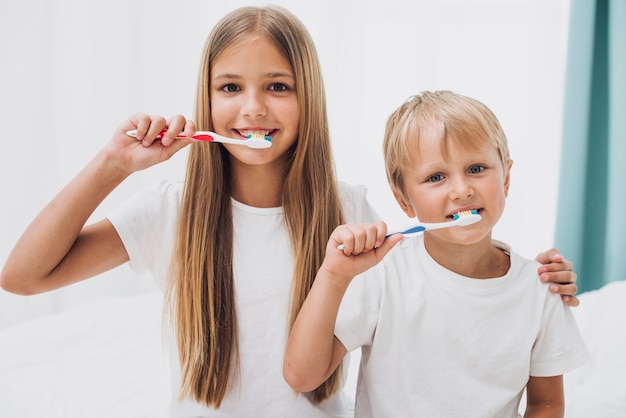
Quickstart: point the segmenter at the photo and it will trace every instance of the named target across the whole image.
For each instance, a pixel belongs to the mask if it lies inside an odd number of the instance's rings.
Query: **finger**
[[[569,283],[575,283],[577,280],[577,275],[575,272],[567,270],[559,270],[561,271],[547,272],[540,273],[540,278],[543,282],[560,283],[564,284]]]
[[[130,125],[125,125],[124,131],[126,132],[127,130],[134,129],[136,130],[136,139],[140,141],[144,138],[149,128],[151,120],[149,115],[139,112],[137,112],[129,118]]]
[[[575,307],[579,306],[580,302],[578,298],[574,296],[562,295],[561,297],[564,303],[569,306],[571,307]]]
[[[563,284],[553,283],[549,287],[550,293],[560,294],[564,296],[574,296],[577,292],[577,285],[574,283]]]
[[[549,262],[556,263],[560,263],[564,261],[565,259],[559,251],[554,248],[551,248],[547,253],[547,257],[549,261]]]
[[[330,237],[333,243],[332,246],[336,248],[341,251],[343,251],[345,255],[349,255],[352,253],[354,245],[354,236],[350,228],[346,225],[341,225],[334,230]],[[329,239],[329,245],[331,245],[331,241]]]
[[[145,146],[150,146],[157,138],[165,127],[166,125],[166,121],[164,117],[156,115],[150,117],[151,121],[150,120],[150,125],[146,134],[142,140],[142,144]]]
[[[385,222],[381,221],[375,224],[376,230],[376,241],[374,245],[375,248],[382,246],[386,238],[387,230],[387,226]],[[393,243],[397,242],[394,239]]]
[[[175,115],[170,118],[167,122],[167,132],[164,133],[161,139],[161,143],[165,146],[167,146],[174,142],[176,138],[184,129],[186,122],[186,118],[181,115]]]
[[[333,234],[335,242],[338,243],[337,248],[343,251],[345,255],[357,255],[374,249],[384,238],[386,227],[384,223],[378,224],[348,224],[338,227]]]
[[[537,255],[536,260],[537,261],[542,264],[548,264],[556,262],[559,263],[563,261],[564,259],[557,249],[552,248],[548,250]]]
[[[194,135],[195,135],[197,129],[195,123],[191,120],[186,120],[183,131],[183,135],[190,137]]]
[[[377,225],[369,224],[355,226],[353,229],[354,240],[353,255],[361,254],[361,253],[369,251],[375,248],[375,246],[378,241],[378,230]]]
[[[567,260],[563,260],[563,262],[553,262],[548,264],[544,264],[538,267],[539,274],[546,272],[572,271],[573,271],[573,264]]]

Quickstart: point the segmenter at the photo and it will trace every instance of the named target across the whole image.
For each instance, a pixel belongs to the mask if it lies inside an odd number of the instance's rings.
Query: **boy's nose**
[[[473,189],[470,183],[464,179],[457,178],[452,182],[451,186],[450,195],[453,200],[461,199],[465,199],[470,197],[474,194]]]

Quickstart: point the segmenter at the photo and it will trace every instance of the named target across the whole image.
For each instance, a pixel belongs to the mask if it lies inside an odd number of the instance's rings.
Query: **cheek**
[[[437,200],[432,198],[434,197],[422,191],[414,189],[411,194],[407,203],[411,208],[415,216],[421,221],[427,220],[431,218],[437,209],[435,208]]]
[[[497,184],[492,187],[489,192],[489,200],[493,201],[500,209],[504,208],[505,203],[508,193],[505,187],[501,184]]]
[[[441,216],[442,210],[441,208],[437,209],[432,205],[427,203],[423,203],[419,206],[414,206],[415,208],[419,207],[419,210],[416,210],[417,217],[420,221],[425,222],[439,222]]]
[[[237,113],[238,107],[234,100],[218,100],[220,99],[211,101],[211,113],[214,124],[226,123],[230,119]]]
[[[294,126],[296,130],[299,124],[300,114],[300,109],[297,97],[295,97],[291,100],[286,100],[278,101],[275,105],[275,107],[277,114],[282,115],[281,118],[284,118],[285,122],[289,121],[289,124]]]

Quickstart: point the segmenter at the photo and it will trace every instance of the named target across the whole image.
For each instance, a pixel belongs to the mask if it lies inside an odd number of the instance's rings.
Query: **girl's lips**
[[[245,129],[233,129],[234,132],[239,136],[245,139],[250,135],[257,136],[271,136],[278,130],[274,129],[268,130],[269,129],[253,128],[247,128]]]

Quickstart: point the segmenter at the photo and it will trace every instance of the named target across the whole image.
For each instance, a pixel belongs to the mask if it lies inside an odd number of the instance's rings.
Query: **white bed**
[[[157,291],[133,297],[103,299],[78,306],[60,314],[30,321],[0,331],[0,417],[14,418],[133,417],[165,417],[169,400],[169,371],[161,339],[161,295]],[[626,281],[609,284],[600,290],[579,295],[582,303],[574,312],[591,354],[591,360],[583,367],[565,376],[567,411],[566,416],[572,418],[581,417],[626,418]],[[353,389],[355,373],[352,369],[348,387]]]

